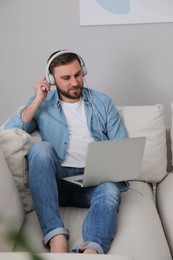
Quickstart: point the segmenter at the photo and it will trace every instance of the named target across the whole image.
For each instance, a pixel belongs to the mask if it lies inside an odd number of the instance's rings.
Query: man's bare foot
[[[50,252],[53,253],[67,253],[68,251],[68,244],[66,236],[62,234],[58,234],[60,235],[57,235],[51,239],[49,244],[50,246]]]
[[[97,254],[97,251],[93,248],[88,248],[86,249],[85,249],[83,253],[86,254]]]

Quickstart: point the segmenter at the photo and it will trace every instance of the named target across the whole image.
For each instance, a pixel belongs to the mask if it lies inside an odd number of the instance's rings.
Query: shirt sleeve
[[[107,97],[108,99],[106,103],[107,105],[106,109],[107,121],[107,133],[108,139],[116,139],[127,138],[127,132],[124,124],[119,112],[118,111],[116,107],[113,103],[110,97]]]

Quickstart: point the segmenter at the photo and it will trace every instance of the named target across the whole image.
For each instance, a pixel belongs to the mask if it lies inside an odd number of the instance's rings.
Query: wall
[[[45,72],[46,62],[49,55],[53,52],[57,50],[66,48],[75,51],[81,55],[85,61],[88,71],[87,82],[89,87],[105,92],[111,96],[116,105],[152,105],[158,103],[164,104],[166,109],[166,123],[170,126],[170,104],[173,99],[173,33],[173,23],[155,24],[147,24],[80,27],[79,20],[79,0],[29,0],[0,0],[0,87],[1,91],[0,100],[0,124],[10,116],[16,109],[20,105],[26,102],[33,93],[33,86],[42,76]]]

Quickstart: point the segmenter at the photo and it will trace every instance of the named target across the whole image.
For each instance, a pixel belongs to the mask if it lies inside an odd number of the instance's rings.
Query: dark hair
[[[70,63],[75,60],[77,60],[81,66],[81,61],[78,55],[74,53],[68,52],[66,53],[64,53],[54,58],[49,66],[49,71],[52,75],[54,71],[54,68],[61,65],[65,65]],[[47,62],[57,53],[58,55],[58,52],[62,52],[61,51],[57,51],[57,52],[52,53],[49,58]]]

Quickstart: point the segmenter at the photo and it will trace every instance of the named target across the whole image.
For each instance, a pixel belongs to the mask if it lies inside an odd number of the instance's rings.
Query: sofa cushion
[[[122,193],[122,198],[119,215],[118,222],[118,226],[116,234],[109,253],[112,254],[126,254],[133,255],[136,260],[161,260],[166,259],[172,260],[171,256],[167,242],[159,216],[156,207],[155,202],[153,199],[153,194],[152,185],[148,184],[145,184],[140,181],[130,181],[130,189],[126,192]]]
[[[29,191],[27,181],[27,177],[28,169],[26,157],[25,157],[28,151],[32,144],[42,139],[35,133],[35,137],[28,134],[24,131],[20,129],[16,128],[12,128],[14,129],[10,129],[6,130],[0,129],[0,146],[3,151],[5,157],[9,168],[14,177],[16,183],[22,199],[24,206],[26,212],[31,211],[33,208],[33,204]]]
[[[153,198],[152,184],[146,184],[140,181],[130,181],[130,189],[126,192],[123,191],[118,220],[118,228],[110,250],[107,254],[114,255],[125,255],[134,256],[134,259],[139,260],[172,260],[161,223]],[[82,225],[88,210],[85,208],[61,207],[60,212],[64,225],[70,231],[69,244],[69,249],[82,242]],[[30,243],[31,247],[37,252],[45,252],[48,250],[43,246],[42,239],[42,234],[35,211],[26,214],[25,224],[21,230],[21,234],[25,236]],[[16,244],[15,251],[21,251],[20,245]]]
[[[119,106],[118,109],[122,117],[126,127],[129,137],[146,136],[146,143],[144,152],[144,156],[141,171],[141,180],[146,180],[144,181],[156,183],[160,181],[165,177],[167,173],[166,169],[167,167],[166,146],[166,139],[164,106],[159,104],[158,105],[148,106]]]
[[[3,252],[12,251],[15,243],[15,240],[13,244],[11,241],[7,240],[7,236],[12,231],[16,233],[16,235],[18,234],[24,221],[24,212],[20,196],[16,186],[14,180],[8,167],[3,152],[0,147],[0,202],[0,251]]]

